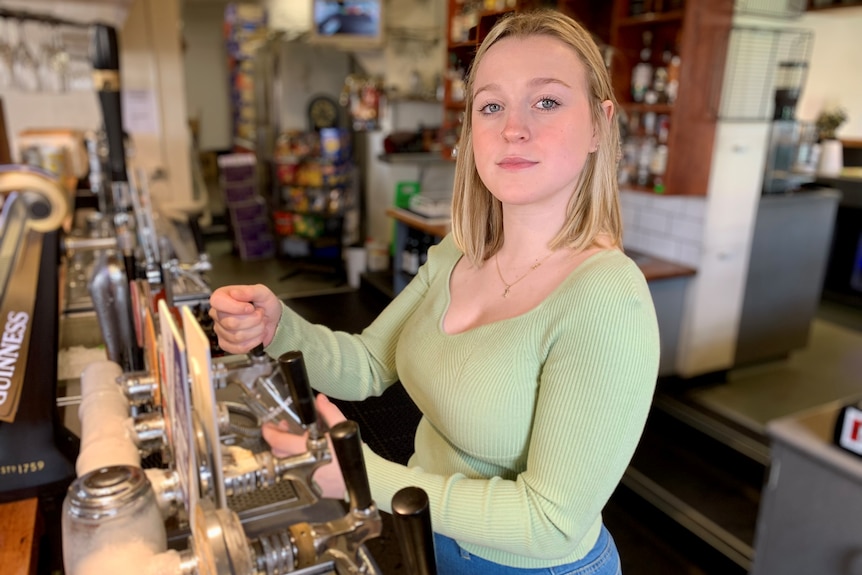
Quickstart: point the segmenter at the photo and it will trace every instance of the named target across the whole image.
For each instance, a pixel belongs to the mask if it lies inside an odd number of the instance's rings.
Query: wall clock
[[[338,126],[339,113],[338,104],[334,99],[328,96],[316,96],[310,100],[308,107],[308,113],[310,129],[317,131],[326,128],[332,128]]]

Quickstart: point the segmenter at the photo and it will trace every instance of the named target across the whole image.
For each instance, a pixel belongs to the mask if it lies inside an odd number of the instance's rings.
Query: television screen
[[[383,25],[382,16],[382,0],[314,0],[313,9],[313,24],[312,37],[314,41],[338,43],[348,47],[352,44],[358,46],[371,46],[380,44],[382,40]]]

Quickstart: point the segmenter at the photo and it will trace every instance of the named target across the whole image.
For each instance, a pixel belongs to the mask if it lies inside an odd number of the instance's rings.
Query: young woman
[[[272,357],[292,349],[303,350],[312,384],[321,392],[344,400],[361,400],[400,380],[422,414],[410,463],[403,467],[364,450],[374,500],[385,511],[398,489],[412,484],[425,490],[430,500],[439,573],[496,573],[617,574],[620,569],[617,551],[600,514],[621,478],[639,440],[650,405],[658,369],[659,341],[654,309],[645,279],[635,264],[621,252],[621,226],[616,175],[619,147],[614,96],[601,54],[587,32],[573,20],[554,11],[513,15],[497,24],[479,48],[467,84],[466,114],[458,151],[452,210],[452,232],[433,248],[416,277],[361,335],[342,334],[304,321],[263,286],[229,286],[213,292],[211,313],[222,348],[238,354],[263,341]],[[288,450],[288,434],[269,427],[264,434],[277,449]]]

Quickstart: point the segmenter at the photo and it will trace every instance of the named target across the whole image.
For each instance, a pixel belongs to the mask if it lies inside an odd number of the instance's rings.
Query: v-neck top
[[[410,484],[428,493],[434,530],[457,540],[463,548],[485,559],[520,568],[539,568],[574,562],[588,553],[597,540],[601,525],[601,511],[620,480],[642,433],[654,391],[659,361],[659,336],[654,307],[646,281],[638,267],[619,250],[602,250],[582,262],[540,304],[520,315],[448,335],[441,324],[450,303],[449,279],[462,254],[449,235],[429,250],[428,259],[410,283],[360,335],[337,332],[308,322],[285,306],[274,340],[266,350],[274,357],[295,348],[303,351],[312,387],[332,397],[355,401],[380,394],[398,380],[423,414],[415,434],[414,453],[406,467],[386,460],[365,447],[364,455],[373,497],[380,508],[389,512],[393,495]]]

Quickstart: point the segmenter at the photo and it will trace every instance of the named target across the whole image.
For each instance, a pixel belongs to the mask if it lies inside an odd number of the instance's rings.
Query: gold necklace
[[[507,298],[510,290],[513,286],[522,280],[533,271],[542,265],[554,252],[551,252],[530,266],[530,269],[511,283],[506,282],[502,275],[499,264],[499,253],[495,254],[495,263],[499,278],[505,287],[502,297]]]

